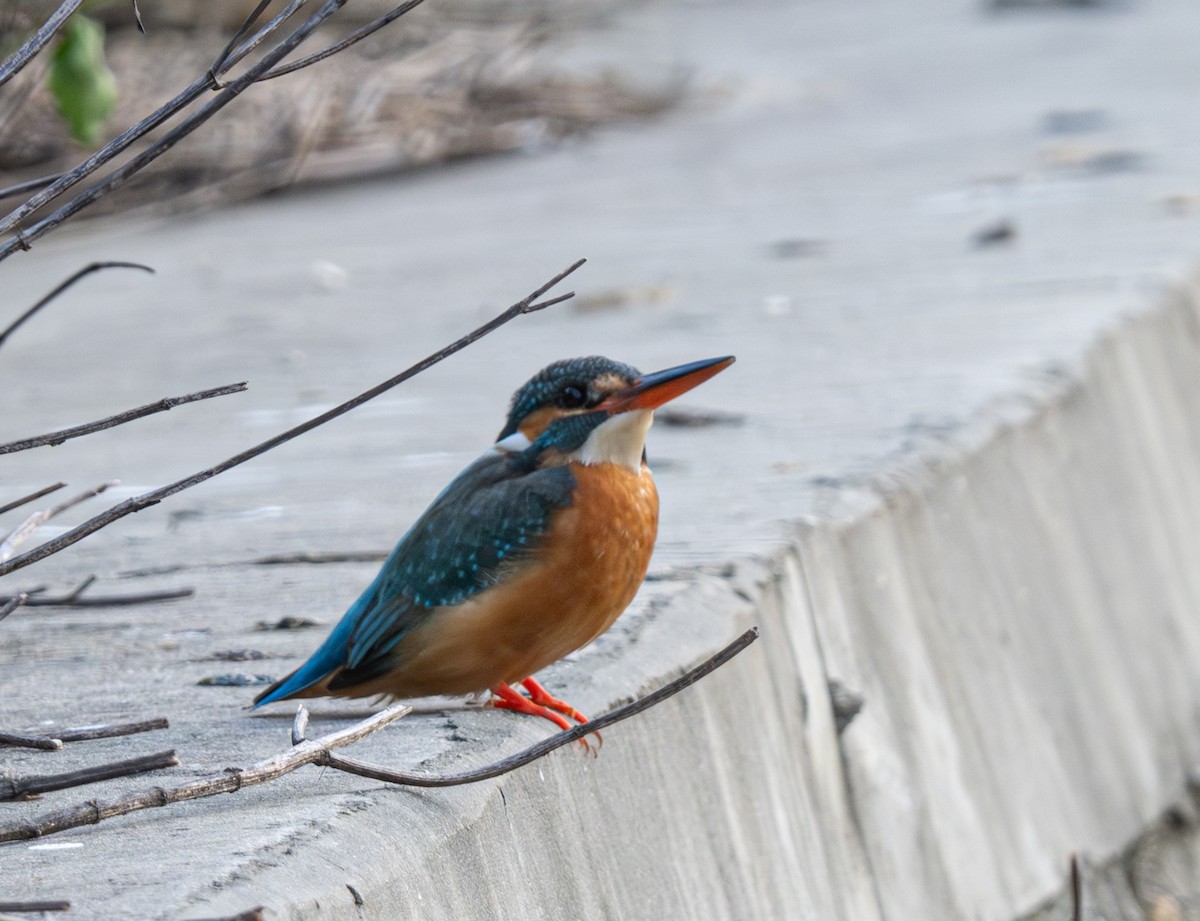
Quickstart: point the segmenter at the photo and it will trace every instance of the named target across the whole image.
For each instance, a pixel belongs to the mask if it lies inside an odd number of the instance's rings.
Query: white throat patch
[[[581,462],[588,465],[611,463],[623,465],[636,473],[640,471],[646,435],[653,421],[653,410],[642,409],[620,413],[598,425],[590,434],[585,442],[576,453],[576,458]]]

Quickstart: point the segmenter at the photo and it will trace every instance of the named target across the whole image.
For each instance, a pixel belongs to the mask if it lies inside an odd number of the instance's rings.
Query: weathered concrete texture
[[[649,441],[665,509],[651,583],[608,636],[546,672],[547,685],[591,712],[663,682],[757,621],[764,639],[740,659],[658,711],[611,730],[598,760],[567,750],[499,781],[454,791],[399,791],[329,771],[305,770],[267,787],[125,818],[40,843],[0,846],[0,890],[10,898],[71,898],[74,918],[204,918],[264,904],[276,918],[683,918],[1006,919],[1036,910],[1061,890],[1072,850],[1121,875],[1125,850],[1184,796],[1185,769],[1197,760],[1200,465],[1197,293],[1183,278],[1197,248],[1195,3],[1055,8],[1005,16],[940,0],[870,6],[761,0],[743,4],[646,3],[562,54],[582,69],[604,48],[640,67],[696,66],[695,105],[659,123],[559,151],[265,203],[202,217],[80,227],[2,265],[5,299],[16,311],[81,264],[101,257],[148,261],[160,274],[92,278],[4,346],[5,438],[77,422],[169,394],[249,377],[250,393],[4,462],[6,497],[63,477],[78,487],[119,476],[126,496],[223,458],[385,377],[490,315],[581,254],[580,301],[524,320],[347,418],[119,525],[4,583],[62,590],[95,571],[98,593],[194,584],[194,599],[144,608],[17,612],[0,625],[0,726],[63,725],[166,713],[170,732],[48,754],[4,752],[5,770],[40,774],[170,745],[184,761],[167,783],[249,764],[286,746],[289,713],[246,714],[254,689],[199,687],[198,680],[228,672],[283,674],[313,648],[321,633],[255,630],[287,613],[330,623],[371,576],[373,564],[262,566],[252,560],[271,553],[386,550],[434,493],[497,433],[506,395],[546,360],[597,351],[651,368],[734,351],[740,362],[684,403],[739,414],[740,426],[656,427]],[[354,751],[380,763],[439,771],[483,763],[544,736],[546,729],[506,714],[455,708],[410,716]],[[145,786],[144,778],[2,807],[1,822]],[[831,679],[864,696],[866,706],[839,738],[827,691]],[[317,704],[312,731],[330,731],[366,705]],[[1018,228],[1006,246],[971,242],[1001,216]],[[1113,917],[1141,910],[1116,883],[1103,888]],[[266,658],[233,664],[219,654],[248,647]],[[1184,840],[1165,852],[1188,877]],[[1064,141],[1059,124],[1091,125]]]
[[[1200,383],[1200,316],[1192,288],[1153,315],[1127,322],[1090,352],[1081,378],[1063,383],[1047,404],[1024,407],[983,446],[939,463],[936,472],[914,465],[911,482],[845,528],[812,527],[799,537],[827,671],[863,692],[868,704],[843,739],[853,797],[886,917],[1010,917],[1061,881],[1066,855],[1079,850],[1106,857],[1120,851],[1184,792],[1186,773],[1200,755],[1197,715],[1200,681],[1193,666],[1200,642],[1197,515],[1200,511],[1200,419],[1193,396]]]

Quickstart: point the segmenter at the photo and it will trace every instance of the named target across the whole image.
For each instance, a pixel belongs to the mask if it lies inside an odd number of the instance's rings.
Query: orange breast
[[[570,465],[577,483],[571,506],[557,514],[536,559],[463,604],[438,611],[428,622],[408,635],[397,650],[398,667],[368,691],[406,697],[434,694],[466,694],[521,680],[584,645],[603,633],[629,604],[645,576],[657,532],[658,496],[648,467],[637,473],[617,464]]]

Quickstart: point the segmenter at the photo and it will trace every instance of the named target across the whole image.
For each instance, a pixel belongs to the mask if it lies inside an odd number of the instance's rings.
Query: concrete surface
[[[687,398],[687,406],[741,414],[741,425],[653,429],[650,444],[665,508],[653,580],[614,632],[547,673],[547,684],[593,712],[662,682],[756,621],[764,639],[723,671],[650,714],[612,729],[595,761],[565,750],[503,780],[451,791],[406,791],[310,768],[267,787],[137,815],[43,842],[0,845],[0,893],[9,898],[71,898],[74,918],[205,918],[265,905],[268,918],[1012,918],[1056,903],[1073,850],[1109,867],[1186,801],[1185,776],[1198,757],[1197,603],[1200,290],[1190,279],[1197,244],[1196,8],[1181,2],[991,10],[977,4],[661,3],[631,11],[555,53],[571,66],[692,71],[693,104],[656,125],[613,131],[566,149],[291,197],[199,217],[79,225],[0,268],[12,313],[85,261],[120,257],[154,264],[158,276],[98,276],[54,306],[0,352],[0,382],[9,398],[2,438],[23,436],[178,392],[249,378],[252,391],[63,446],[4,459],[6,495],[67,478],[77,487],[119,476],[127,496],[224,457],[396,372],[584,255],[579,303],[523,320],[355,414],[5,580],[5,590],[100,575],[94,593],[195,585],[193,600],[144,608],[21,611],[0,625],[0,726],[65,725],[165,713],[169,732],[48,754],[4,753],[7,772],[47,772],[169,746],[183,758],[166,783],[251,763],[285,747],[290,713],[246,715],[253,688],[199,688],[198,679],[229,672],[281,674],[315,646],[320,631],[256,632],[253,625],[290,613],[332,623],[373,572],[373,564],[258,566],[266,553],[386,550],[439,487],[496,434],[509,392],[551,358],[598,351],[648,368],[733,351],[739,364]],[[438,769],[481,763],[545,735],[542,728],[504,714],[457,709],[409,716],[355,752],[389,764]],[[1,821],[147,785],[144,778],[2,807]],[[865,697],[864,709],[839,738],[826,687],[832,678]],[[1129,889],[1101,888],[1111,917],[1152,916]],[[367,707],[319,705],[313,729],[331,729]],[[234,664],[212,656],[250,646],[273,658]]]

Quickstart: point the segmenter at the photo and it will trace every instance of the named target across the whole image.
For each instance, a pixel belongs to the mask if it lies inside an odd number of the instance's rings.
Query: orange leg
[[[520,682],[529,691],[530,699],[533,703],[562,713],[580,723],[585,723],[589,720],[579,711],[565,702],[552,696],[534,677],[529,677]]]
[[[571,724],[559,713],[523,696],[506,683],[501,683],[491,690],[497,696],[492,702],[493,707],[510,710],[544,718],[553,722],[561,729],[566,730],[573,728]]]

